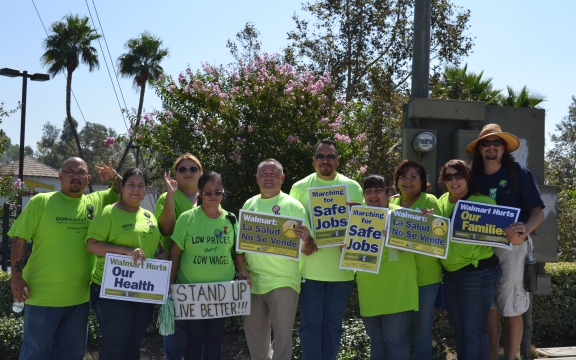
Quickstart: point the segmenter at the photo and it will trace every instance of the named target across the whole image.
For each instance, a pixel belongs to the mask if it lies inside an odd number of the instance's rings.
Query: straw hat
[[[477,142],[487,137],[494,135],[499,137],[503,139],[506,143],[508,152],[512,152],[518,149],[520,144],[519,138],[510,133],[502,132],[501,127],[497,124],[488,124],[483,127],[478,139],[474,140],[466,146],[466,152],[473,154],[476,148]]]

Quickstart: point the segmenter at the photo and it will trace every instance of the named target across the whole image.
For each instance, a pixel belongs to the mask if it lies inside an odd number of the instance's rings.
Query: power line
[[[100,37],[98,39],[99,46],[103,55],[104,55],[104,59],[110,81],[111,81],[115,96],[117,100],[118,106],[119,106],[124,123],[128,132],[128,127],[122,109],[116,88],[109,69],[108,62],[105,55],[104,50],[101,44]],[[87,0],[85,0],[88,10],[90,16],[90,20],[95,29],[96,27],[93,20],[92,13]],[[102,36],[104,39],[107,48],[107,44],[103,29],[99,20],[100,30],[102,32]],[[115,73],[115,70],[111,56],[110,57],[110,61]],[[120,85],[118,83],[118,87],[121,93]],[[124,105],[126,108],[125,100]],[[108,54],[110,54],[109,52],[108,50]],[[96,7],[95,10],[96,12]],[[122,96],[123,98],[123,93]]]

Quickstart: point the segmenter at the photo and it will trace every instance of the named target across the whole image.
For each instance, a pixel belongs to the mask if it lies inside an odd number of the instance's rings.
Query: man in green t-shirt
[[[28,203],[8,233],[12,240],[11,262],[12,266],[11,288],[15,301],[26,302],[24,322],[24,337],[20,354],[20,360],[37,359],[84,359],[87,337],[90,279],[94,264],[94,256],[86,251],[85,239],[88,227],[95,215],[101,211],[104,206],[117,201],[121,179],[112,167],[111,161],[107,167],[103,162],[98,168],[101,181],[112,181],[113,188],[84,195],[82,194],[91,178],[86,164],[81,158],[70,158],[63,163],[59,176],[62,191],[37,194]],[[26,242],[34,239],[32,254],[25,267],[24,258]]]
[[[341,255],[339,246],[321,248],[307,256],[303,257],[300,266],[303,279],[300,296],[300,327],[299,332],[303,356],[303,360],[332,360],[336,359],[343,331],[342,324],[343,315],[349,300],[354,278],[354,271],[338,269]],[[349,202],[363,203],[363,196],[361,187],[357,182],[342,175],[337,172],[339,160],[337,145],[334,141],[326,139],[320,141],[315,147],[315,153],[312,159],[313,165],[316,172],[295,183],[289,194],[302,203],[307,212],[309,212],[308,188],[315,187],[346,185]]]
[[[236,254],[237,266],[240,279],[247,279],[251,287],[251,314],[244,317],[244,328],[251,359],[258,360],[292,360],[292,330],[296,313],[301,280],[298,261],[263,254],[245,253]],[[256,177],[261,193],[251,198],[244,205],[242,209],[246,210],[304,219],[306,225],[299,225],[294,228],[295,234],[308,244],[312,243],[305,209],[298,201],[281,191],[281,186],[285,179],[282,166],[279,162],[273,159],[266,159],[259,164]],[[270,323],[274,330],[274,342],[270,343]]]

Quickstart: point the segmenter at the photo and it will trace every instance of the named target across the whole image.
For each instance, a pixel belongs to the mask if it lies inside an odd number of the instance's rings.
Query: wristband
[[[112,180],[111,178],[111,182],[116,181],[118,178],[118,174],[119,173],[115,172],[115,176]]]

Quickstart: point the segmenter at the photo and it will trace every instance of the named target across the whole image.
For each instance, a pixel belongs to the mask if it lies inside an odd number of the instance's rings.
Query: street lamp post
[[[49,74],[38,73],[30,74],[26,71],[20,72],[19,70],[10,68],[2,68],[0,71],[0,75],[11,77],[17,77],[19,76],[23,78],[21,109],[21,130],[20,137],[19,160],[19,179],[23,181],[24,154],[25,128],[26,106],[27,86],[27,79],[29,78],[33,81],[46,81],[50,79]],[[18,214],[22,209],[22,198],[20,198],[20,203],[18,209]]]

